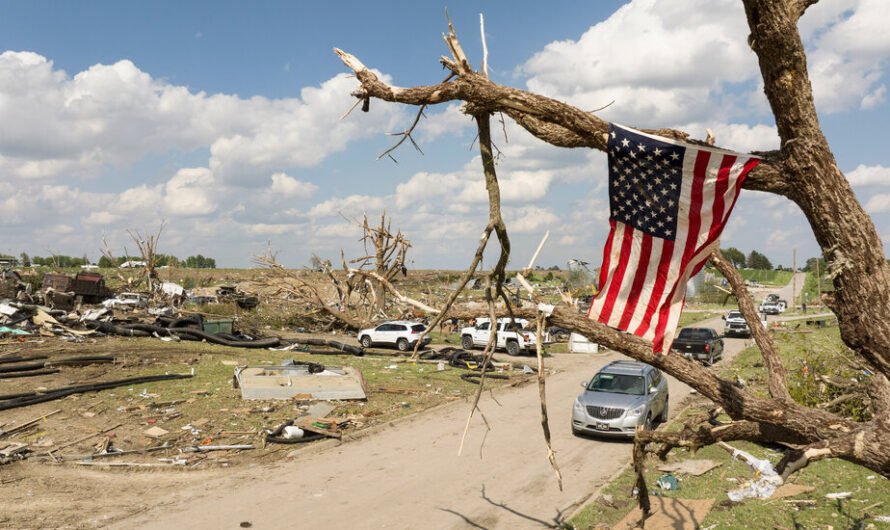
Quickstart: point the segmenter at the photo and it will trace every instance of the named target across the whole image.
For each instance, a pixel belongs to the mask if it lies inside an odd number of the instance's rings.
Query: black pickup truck
[[[718,360],[722,359],[724,344],[722,336],[713,329],[709,328],[683,328],[673,342],[673,349],[688,357],[701,361],[709,365],[711,365]]]

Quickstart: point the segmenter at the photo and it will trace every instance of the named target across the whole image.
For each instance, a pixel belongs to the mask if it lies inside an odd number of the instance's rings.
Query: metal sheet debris
[[[235,377],[244,399],[253,400],[275,399],[280,400],[300,399],[339,400],[366,399],[364,379],[360,371],[351,367],[327,367],[321,371],[310,373],[310,365],[295,365],[291,366],[249,366],[235,369]]]
[[[700,476],[708,471],[721,465],[721,463],[706,459],[701,459],[697,460],[687,460],[680,462],[662,465],[657,468],[659,471],[668,472],[672,472],[676,474],[686,474],[694,476]]]

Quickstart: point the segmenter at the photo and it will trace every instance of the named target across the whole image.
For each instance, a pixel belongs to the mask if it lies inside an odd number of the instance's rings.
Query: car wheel
[[[651,413],[647,415],[645,422],[643,426],[644,430],[649,431],[653,430],[653,423]]]
[[[466,350],[472,350],[474,346],[472,337],[469,335],[463,335],[461,341],[462,348]]]
[[[663,410],[660,415],[658,419],[659,423],[664,423],[668,421],[669,415],[669,396],[666,396]]]
[[[409,348],[409,344],[407,340],[407,339],[402,338],[397,341],[396,345],[398,350],[403,352],[408,350]]]
[[[370,348],[372,344],[372,342],[369,335],[365,335],[361,337],[360,342],[363,348]]]
[[[517,341],[509,341],[506,345],[506,349],[508,354],[512,356],[519,355],[520,351],[520,347]]]

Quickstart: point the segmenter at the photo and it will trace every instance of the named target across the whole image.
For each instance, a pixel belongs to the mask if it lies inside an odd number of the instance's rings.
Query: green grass
[[[652,496],[656,493],[669,497],[698,499],[713,498],[717,501],[709,514],[701,523],[702,529],[714,525],[718,528],[828,528],[866,528],[870,523],[876,528],[890,528],[888,524],[875,521],[874,516],[890,514],[890,485],[885,478],[864,468],[839,460],[818,461],[792,476],[790,482],[815,487],[813,491],[794,498],[815,500],[815,506],[798,508],[781,500],[749,499],[734,505],[729,503],[726,493],[752,477],[752,470],[742,463],[734,462],[728,453],[714,445],[700,450],[694,456],[684,449],[673,449],[668,458],[669,463],[694,457],[719,461],[722,465],[699,477],[681,477],[680,491],[662,491],[655,487],[656,480],[663,474],[656,469],[660,463],[654,456],[647,459],[646,481]],[[837,328],[814,329],[801,325],[795,329],[773,333],[787,370],[789,389],[797,401],[810,405],[833,398],[832,390],[821,390],[814,380],[816,373],[846,378],[856,376],[840,359],[848,351],[840,340]],[[613,507],[594,500],[570,521],[575,529],[589,529],[618,522],[637,504],[631,495],[635,478],[631,469],[627,469],[602,489],[601,494],[613,496]],[[739,354],[731,365],[722,370],[722,376],[729,379],[742,378],[756,394],[765,395],[766,371],[758,350],[754,346]],[[733,446],[775,463],[780,459],[780,454],[752,443],[732,442]],[[703,413],[710,403],[700,399],[698,403],[667,427],[672,430],[677,429],[686,416]],[[852,499],[838,501],[826,499],[825,493],[852,491]],[[850,403],[844,413],[860,419],[864,417],[861,404]]]
[[[685,327],[725,314],[725,311],[712,311],[708,310],[703,312],[694,312],[684,311],[680,317],[678,327],[680,328]]]
[[[792,272],[788,271],[766,270],[748,269],[742,269],[739,272],[744,279],[750,281],[755,281],[761,285],[770,286],[782,287],[788,284],[791,280],[792,276]]]
[[[64,424],[48,423],[48,437],[59,439],[71,438],[70,432],[94,429],[99,425],[124,424],[116,431],[118,446],[128,449],[138,448],[154,442],[140,434],[152,424],[166,429],[179,445],[239,439],[260,442],[259,432],[299,416],[310,402],[285,400],[241,400],[240,391],[232,385],[235,365],[276,365],[287,359],[319,363],[328,366],[350,366],[361,370],[367,384],[367,401],[329,401],[335,408],[328,416],[344,419],[351,418],[357,422],[350,430],[371,427],[448,402],[474,395],[479,386],[459,379],[464,370],[447,366],[438,372],[436,364],[402,362],[389,352],[369,353],[362,357],[347,355],[312,355],[308,353],[240,349],[197,342],[163,343],[156,339],[100,338],[90,346],[93,353],[113,353],[119,360],[114,366],[100,365],[64,370],[64,376],[82,381],[108,380],[167,373],[195,373],[193,378],[133,385],[56,401],[52,405],[63,410],[72,420]],[[486,389],[505,385],[527,376],[512,371],[510,381],[487,379]],[[7,389],[11,392],[31,390],[35,383],[17,379],[16,386]],[[203,423],[197,435],[184,428],[199,420]],[[45,384],[50,388],[59,387],[62,381],[56,375]],[[39,354],[42,347],[51,352],[59,347],[48,343],[33,350]],[[276,452],[280,447],[268,446],[263,452]],[[74,453],[86,450],[85,446],[67,450]]]

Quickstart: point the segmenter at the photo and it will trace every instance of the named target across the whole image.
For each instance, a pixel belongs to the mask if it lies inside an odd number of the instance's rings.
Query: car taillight
[[[523,339],[527,342],[529,342],[531,340],[529,335],[523,335]]]
[[[705,344],[704,349],[705,353],[708,353],[710,350],[710,346],[709,344]]]

